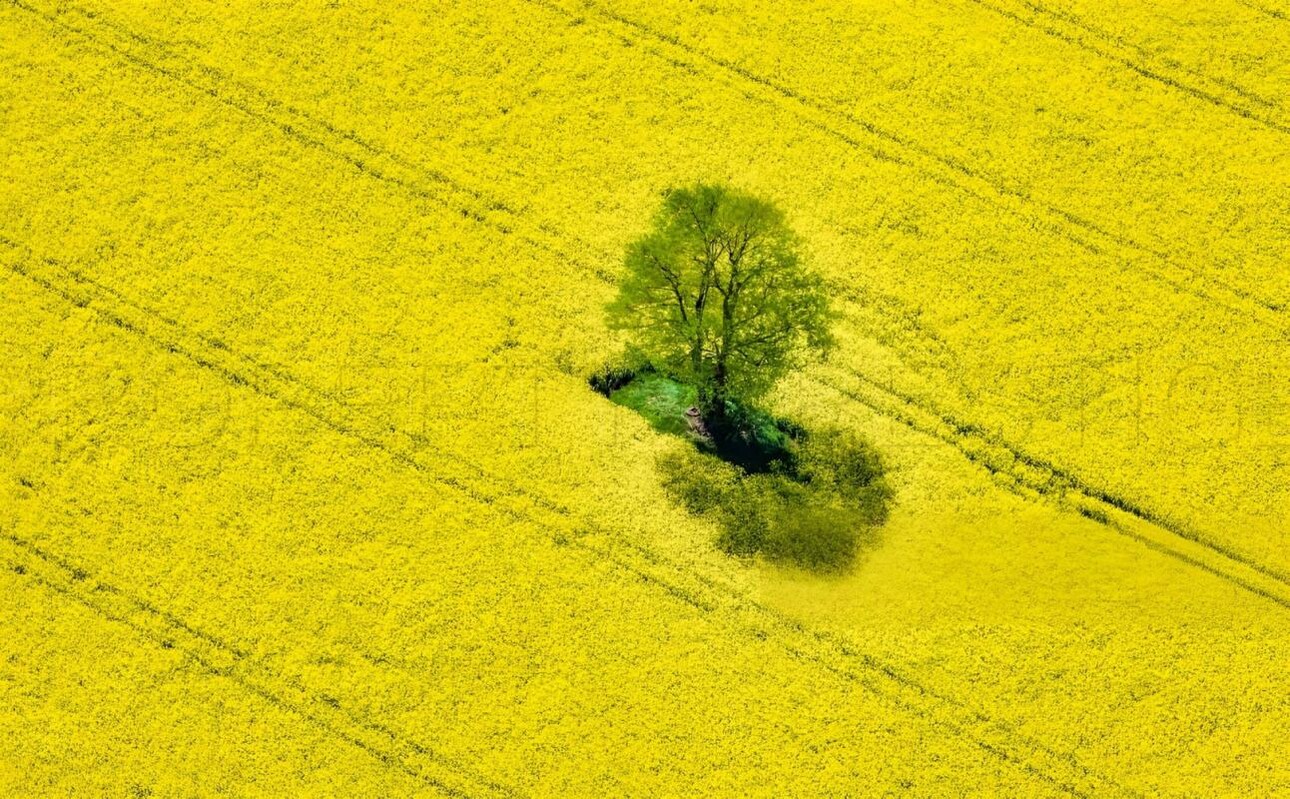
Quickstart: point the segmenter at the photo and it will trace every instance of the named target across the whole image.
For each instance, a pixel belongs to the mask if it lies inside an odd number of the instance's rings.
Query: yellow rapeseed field
[[[1123,4],[1068,0],[813,0],[789,5],[762,0],[502,0],[496,3],[11,1],[0,4],[0,796],[1290,796],[1290,7],[1280,0]],[[787,214],[840,311],[832,357],[780,384],[769,404],[793,420],[862,433],[887,459],[895,502],[879,544],[843,577],[812,576],[721,554],[712,524],[677,507],[660,484],[657,458],[686,448],[586,384],[621,348],[603,320],[628,244],[643,233],[663,189],[713,179],[774,200]]]

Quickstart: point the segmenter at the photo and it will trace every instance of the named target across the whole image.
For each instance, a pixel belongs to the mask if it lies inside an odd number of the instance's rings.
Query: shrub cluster
[[[879,526],[886,518],[891,491],[883,476],[883,464],[877,452],[862,439],[845,431],[827,430],[784,438],[785,457],[775,460],[765,472],[750,472],[715,457],[696,452],[683,452],[664,457],[660,462],[665,489],[690,512],[714,519],[720,527],[718,545],[729,554],[744,557],[761,555],[772,561],[824,573],[839,572],[851,567],[859,553],[876,542]]]

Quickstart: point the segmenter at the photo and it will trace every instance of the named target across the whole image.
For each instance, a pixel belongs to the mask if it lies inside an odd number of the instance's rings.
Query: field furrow
[[[434,793],[450,796],[514,796],[515,792],[457,762],[445,759],[423,744],[408,739],[376,721],[343,709],[334,698],[302,689],[298,683],[281,680],[248,663],[246,653],[111,584],[16,535],[5,535],[5,557],[14,573],[80,605],[105,620],[126,627],[160,650],[176,650],[210,675],[226,680],[242,691],[301,721],[341,744],[353,747],[380,762],[402,771]]]
[[[329,530],[328,536],[352,536],[352,525],[319,524],[318,520],[292,519],[269,523],[260,535],[208,540],[211,550],[180,554],[181,537],[217,520],[199,520],[200,507],[188,507],[177,525],[170,521],[170,509],[181,507],[162,485],[130,477],[139,467],[163,468],[184,482],[205,486],[205,491],[241,491],[240,483],[254,476],[232,466],[215,475],[192,473],[191,453],[179,448],[172,457],[160,438],[148,462],[95,468],[94,459],[79,458],[63,466],[51,465],[37,471],[43,442],[36,439],[25,445],[20,462],[27,467],[17,490],[28,498],[11,509],[15,516],[6,522],[10,545],[29,562],[33,574],[38,566],[53,573],[48,579],[107,594],[127,609],[108,615],[133,621],[136,628],[161,622],[162,631],[151,631],[165,641],[169,627],[192,631],[211,630],[199,636],[195,631],[176,643],[217,649],[211,654],[195,653],[215,671],[258,695],[275,698],[313,724],[326,726],[342,739],[424,779],[428,762],[441,764],[440,772],[428,779],[477,796],[480,784],[498,792],[504,789],[495,779],[471,775],[495,772],[505,751],[485,751],[486,741],[498,742],[499,729],[486,736],[479,727],[447,729],[437,724],[437,739],[445,741],[434,755],[425,743],[427,717],[421,717],[417,731],[392,732],[400,727],[391,717],[424,710],[423,702],[449,703],[452,708],[443,718],[459,718],[466,725],[505,725],[509,747],[527,748],[543,740],[529,741],[516,726],[523,719],[524,706],[509,705],[505,716],[495,717],[494,695],[486,692],[471,700],[472,689],[464,686],[445,696],[434,693],[436,684],[451,683],[479,671],[462,667],[428,670],[414,665],[408,654],[396,654],[393,640],[383,645],[381,635],[405,635],[409,618],[403,617],[392,628],[383,606],[351,606],[340,621],[327,619],[334,609],[313,592],[331,590],[321,578],[336,569],[348,574],[345,591],[369,590],[375,581],[402,583],[410,578],[426,593],[452,605],[477,601],[469,592],[450,600],[442,581],[468,579],[460,571],[425,571],[431,567],[428,550],[411,563],[384,565],[360,580],[359,576],[368,566],[350,561],[357,554],[352,546],[337,546],[343,538],[329,545],[315,558],[292,557],[282,564],[286,571],[260,572],[249,555],[262,548],[312,546],[299,537],[307,530]],[[1053,755],[1034,743],[1018,750],[1021,744],[987,718],[967,712],[933,694],[859,653],[844,651],[779,615],[744,601],[741,606],[725,597],[724,606],[706,605],[656,579],[638,573],[620,558],[606,558],[569,540],[554,540],[544,526],[518,518],[519,530],[498,522],[484,523],[481,513],[493,520],[507,513],[495,503],[480,505],[477,497],[463,497],[476,508],[469,526],[436,544],[450,557],[464,557],[464,549],[483,546],[482,536],[499,536],[518,549],[523,539],[532,541],[551,553],[538,559],[545,568],[529,577],[546,582],[557,578],[550,570],[583,574],[582,579],[569,581],[566,591],[599,590],[603,579],[615,584],[612,606],[620,609],[624,589],[640,595],[637,606],[643,613],[658,605],[689,608],[682,616],[706,620],[700,627],[726,636],[724,647],[751,647],[763,653],[746,662],[765,664],[765,651],[775,651],[778,662],[793,663],[822,701],[830,691],[854,713],[854,720],[876,718],[875,712],[858,712],[867,704],[919,720],[918,727],[963,743],[949,745],[967,756],[953,770],[979,768],[983,785],[1031,785],[1030,791],[1044,784],[1061,793],[1087,796],[1088,787],[1109,784],[1086,769],[1075,770],[1067,758]],[[156,353],[144,356],[153,373],[130,369],[131,381],[126,403],[149,402],[149,390],[192,392],[191,380],[205,386],[200,392],[205,403],[218,402],[213,395],[227,395],[234,408],[244,403],[236,394],[254,395],[262,409],[250,415],[233,410],[232,417],[247,420],[272,419],[264,413],[263,402],[279,402],[259,393],[251,380],[232,379],[215,368],[207,367],[159,340],[146,345]],[[517,790],[542,792],[560,785],[581,791],[600,781],[629,779],[609,766],[612,761],[589,765],[585,758],[573,763],[562,759],[533,761],[542,764],[538,771],[525,773]],[[208,421],[211,431],[228,446],[265,457],[280,457],[282,419],[269,429],[278,434],[262,438],[248,434],[241,426],[226,431]],[[123,336],[144,340],[145,333],[133,323],[117,324],[111,311],[104,313],[92,301],[71,316],[73,322],[89,314],[99,319],[80,334],[100,339],[108,330],[107,341]],[[587,597],[574,601],[552,595],[541,601],[553,603],[547,611],[534,604],[536,595],[526,591],[513,598],[529,605],[528,614],[540,613],[553,636],[568,636],[568,629],[558,629],[559,608],[582,607],[571,622],[580,624],[587,619]],[[138,484],[142,497],[125,492],[110,500],[100,495],[62,493],[62,484],[122,479]],[[436,642],[455,658],[482,658],[498,667],[492,645],[479,650],[458,624],[451,639]],[[685,640],[696,631],[681,636],[653,633],[639,620],[621,629],[641,644],[672,640],[687,648],[696,644]],[[362,465],[363,482],[380,481],[392,486],[408,479],[395,476],[408,465],[393,461],[384,469],[368,461]],[[154,597],[131,598],[132,587],[120,585],[112,575],[126,575],[173,599],[163,605]],[[489,680],[503,680],[494,690],[502,689],[508,679],[520,680],[510,690],[522,689],[532,678],[525,663],[516,662],[506,671],[515,670],[513,677],[499,674]],[[692,776],[713,785],[742,779],[736,771],[712,773],[704,766]],[[637,659],[617,660],[620,654],[610,636],[597,656],[613,663],[642,665]],[[478,618],[478,612],[497,613],[496,604],[470,611],[453,606],[442,609],[455,619]],[[305,424],[344,437],[345,432],[321,425],[316,418],[284,403],[284,412],[301,414]],[[217,590],[224,599],[221,609],[192,605],[201,595]],[[506,636],[493,645],[517,650],[510,657],[529,651],[525,639]],[[89,447],[112,451],[118,431],[96,435]],[[364,733],[349,735],[330,718],[317,718],[327,708]],[[658,694],[646,687],[640,700],[649,702],[682,700],[684,694]],[[830,777],[844,785],[863,779],[853,766]],[[132,507],[136,515],[123,527],[111,523],[100,533],[101,519],[118,518]],[[133,544],[142,540],[151,540],[155,549],[146,560],[137,556]],[[441,536],[451,516],[442,506],[434,511]],[[742,627],[740,616],[756,618],[757,625],[732,638],[729,633]],[[365,441],[356,441],[349,456],[371,461],[360,453],[371,450]],[[662,723],[686,723],[687,716],[650,714]],[[467,760],[481,765],[443,774],[443,762],[458,767]],[[675,610],[658,615],[657,622],[681,623]],[[54,297],[64,313],[79,306],[58,295]],[[485,583],[509,596],[511,583],[502,581]],[[164,367],[165,359],[178,359],[187,364],[178,371]],[[554,657],[555,650],[541,647],[525,656]],[[437,627],[426,619],[415,626],[430,636]],[[391,571],[411,566],[422,571],[421,577]],[[693,655],[716,652],[711,642],[693,650]],[[150,501],[155,507],[151,513],[140,513],[139,501]],[[307,486],[277,486],[278,492],[300,492]],[[369,488],[363,502],[379,504],[380,498]],[[682,777],[675,762],[668,769],[669,780]],[[195,369],[210,376],[180,377],[184,370]],[[152,610],[177,603],[188,606],[188,610]],[[421,701],[408,704],[407,691],[416,691]],[[696,764],[706,759],[706,748],[695,751]],[[515,578],[520,576],[513,566],[497,563]],[[207,580],[191,581],[187,575],[209,573]],[[111,423],[119,430],[125,417],[114,415]],[[707,679],[718,678],[705,658]],[[34,422],[39,412],[33,408],[23,415]],[[634,778],[648,780],[649,764],[641,764],[646,770]],[[541,705],[534,707],[536,723],[542,723]],[[414,545],[421,551],[430,543],[420,538]],[[412,513],[427,511],[423,498]],[[421,482],[420,471],[413,469],[410,478]],[[289,508],[296,504],[284,496],[279,499]],[[609,629],[600,629],[595,638],[609,636]],[[383,722],[365,721],[375,712]],[[602,565],[587,571],[588,560]],[[542,672],[547,674],[556,664],[547,663]],[[424,498],[429,494],[428,486],[417,493]],[[337,504],[336,509],[353,506],[353,502]],[[271,605],[263,604],[267,595],[275,598]],[[506,768],[515,778],[522,776],[511,767]],[[601,754],[612,759],[613,747]],[[750,687],[746,674],[738,682]],[[41,530],[34,527],[42,521],[49,526]],[[190,612],[197,611],[203,618],[192,619]],[[826,657],[846,665],[830,665]],[[403,750],[389,751],[391,742]],[[774,793],[772,785],[760,789]],[[844,756],[837,750],[828,757]],[[157,525],[174,525],[168,531]],[[386,452],[373,455],[385,460]],[[874,772],[872,779],[886,780]],[[89,553],[98,553],[91,564]],[[1062,769],[1055,776],[1048,769]],[[520,551],[517,557],[533,557]],[[481,636],[497,633],[481,630]],[[74,350],[64,357],[76,358]],[[161,385],[146,386],[160,379]],[[11,290],[9,296],[25,293]],[[10,436],[21,432],[11,428]],[[550,782],[562,778],[571,782]],[[573,744],[570,738],[561,747]],[[965,727],[966,719],[975,727]]]
[[[459,193],[469,195],[482,203],[480,211],[463,210],[474,217],[490,212],[502,216],[500,220],[492,221],[504,232],[514,229],[524,230],[522,237],[530,241],[538,241],[539,245],[561,255],[560,243],[551,241],[551,234],[559,229],[552,224],[544,222],[536,226],[519,224],[506,201],[495,199],[484,199],[478,190],[466,188],[459,179],[449,179]],[[378,179],[384,179],[390,168],[402,168],[407,178],[392,177],[395,185],[406,187],[408,181],[434,179],[443,173],[433,169],[416,168],[387,152],[366,143],[365,147],[370,156],[384,161],[392,167],[378,167]],[[328,123],[324,123],[293,110],[288,121],[274,120],[275,126],[292,131],[307,124],[322,130],[336,129]],[[282,103],[258,95],[258,106],[270,109],[282,107]],[[213,84],[206,89],[211,92],[229,94],[229,80]],[[582,253],[589,251],[589,245],[565,235],[561,238],[567,242],[573,242],[577,252]],[[331,137],[343,140],[364,140],[352,133]],[[244,86],[233,83],[233,91],[250,92]],[[423,189],[412,189],[414,196],[424,200]],[[310,146],[318,140],[310,136],[305,136],[304,142]],[[354,163],[357,159],[342,154],[341,159]],[[592,267],[596,273],[603,276],[605,270]],[[440,202],[451,202],[451,193],[447,199],[438,198]],[[246,105],[235,101],[234,107]],[[294,126],[291,119],[300,119]],[[169,72],[173,72],[173,68],[164,68]],[[256,111],[257,116],[265,112]]]
[[[496,6],[129,4],[11,0],[0,19],[0,189],[0,302],[11,322],[0,339],[0,552],[12,584],[4,626],[35,642],[8,652],[0,733],[17,766],[0,783],[44,793],[399,795],[1272,795],[1289,790],[1282,665],[1290,655],[1290,393],[1290,285],[1284,270],[1290,177],[1278,51],[1213,22],[1222,15],[1284,40],[1277,14],[1243,4],[1152,11],[986,0],[868,6],[813,0],[791,16],[764,0],[699,4],[516,0]],[[728,181],[782,205],[839,310],[836,351],[771,394],[772,409],[806,426],[856,431],[884,453],[897,500],[890,520],[850,574],[827,579],[727,557],[713,546],[716,529],[669,499],[654,463],[686,447],[590,389],[586,378],[616,358],[621,343],[603,322],[627,243],[639,235],[662,189],[700,179]],[[150,713],[139,737],[111,740],[112,714]],[[207,773],[182,759],[186,736],[220,750]],[[115,659],[59,671],[83,649],[113,648]],[[85,643],[53,631],[84,625]]]
[[[720,610],[746,635],[780,644],[790,656],[815,664],[825,672],[876,693],[894,707],[971,741],[983,750],[1075,795],[1104,794],[1116,784],[1067,755],[1058,753],[975,710],[928,689],[895,667],[825,634],[802,627],[797,620],[750,598],[737,588],[672,561],[666,555],[583,518],[537,489],[494,474],[465,458],[436,448],[428,438],[412,434],[364,414],[281,369],[270,369],[190,330],[46,259],[28,258],[11,265],[14,273],[75,306],[92,310],[102,322],[135,335],[148,345],[188,360],[193,366],[210,371],[231,386],[244,388],[309,416],[333,431],[376,451],[429,480],[464,494],[466,498],[521,521],[534,523],[556,546],[573,548],[708,614]],[[385,752],[351,735],[364,748],[406,765],[406,758]],[[455,781],[429,776],[407,764],[414,775],[449,788]],[[14,538],[14,545],[53,561],[27,540]],[[428,756],[428,749],[414,743],[403,745]],[[496,791],[501,789],[477,777],[475,782]],[[206,640],[227,651],[230,647],[208,636]],[[302,703],[283,703],[294,710]],[[76,569],[61,563],[65,573]],[[246,653],[232,650],[240,659]]]
[[[1027,0],[1016,2],[1009,0],[971,0],[1020,24],[1040,31],[1065,43],[1121,65],[1137,74],[1241,117],[1259,122],[1278,132],[1290,133],[1278,102],[1229,80],[1154,54],[1074,15]]]

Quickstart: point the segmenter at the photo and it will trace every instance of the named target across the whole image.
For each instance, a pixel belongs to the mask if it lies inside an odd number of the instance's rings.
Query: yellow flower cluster
[[[1285,664],[1290,662],[1290,406],[1287,47],[1290,27],[1269,0],[1125,10],[1108,3],[943,0],[901,4],[524,0],[434,8],[369,1],[301,5],[23,0],[0,8],[0,342],[0,793],[7,795],[603,796],[608,795],[1273,795],[1290,790]],[[890,460],[897,505],[879,546],[848,577],[826,580],[733,561],[712,549],[713,528],[675,508],[659,485],[655,459],[682,446],[588,389],[584,378],[618,351],[602,320],[625,244],[639,235],[666,186],[722,179],[784,207],[842,308],[837,356],[780,387],[777,413],[864,433]]]

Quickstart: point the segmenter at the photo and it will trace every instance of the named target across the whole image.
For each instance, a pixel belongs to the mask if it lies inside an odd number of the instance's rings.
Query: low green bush
[[[736,472],[715,459],[699,457],[687,452],[663,455],[658,463],[665,490],[677,501],[690,512],[699,515],[717,511],[733,503],[738,479]]]
[[[589,384],[616,403],[633,409],[658,430],[689,440],[695,448],[660,458],[659,467],[665,491],[691,513],[712,519],[718,526],[717,546],[734,557],[756,557],[823,573],[841,572],[853,564],[860,552],[877,542],[879,525],[886,521],[891,492],[884,477],[885,468],[879,453],[863,439],[850,431],[828,428],[811,432],[755,407],[727,400],[720,411],[697,420],[693,415],[699,399],[694,387],[629,358],[590,377]]]
[[[780,513],[762,545],[762,550],[770,560],[821,573],[835,573],[847,570],[855,561],[861,550],[876,540],[876,529],[860,509],[843,505],[818,505],[806,504],[794,506]]]
[[[827,429],[812,433],[801,440],[796,452],[795,469],[803,481],[815,484],[823,484],[841,492],[847,492],[865,489],[880,481],[886,470],[878,451],[853,432],[836,429]]]
[[[720,528],[716,543],[726,553],[741,557],[763,556],[771,561],[820,573],[839,573],[852,566],[861,552],[877,544],[880,526],[886,519],[891,492],[883,476],[883,463],[871,446],[858,437],[843,431],[828,430],[803,436],[791,444],[791,456],[782,462],[793,465],[751,474],[717,458],[697,452],[669,455],[659,461],[664,487],[689,512],[712,519]]]

